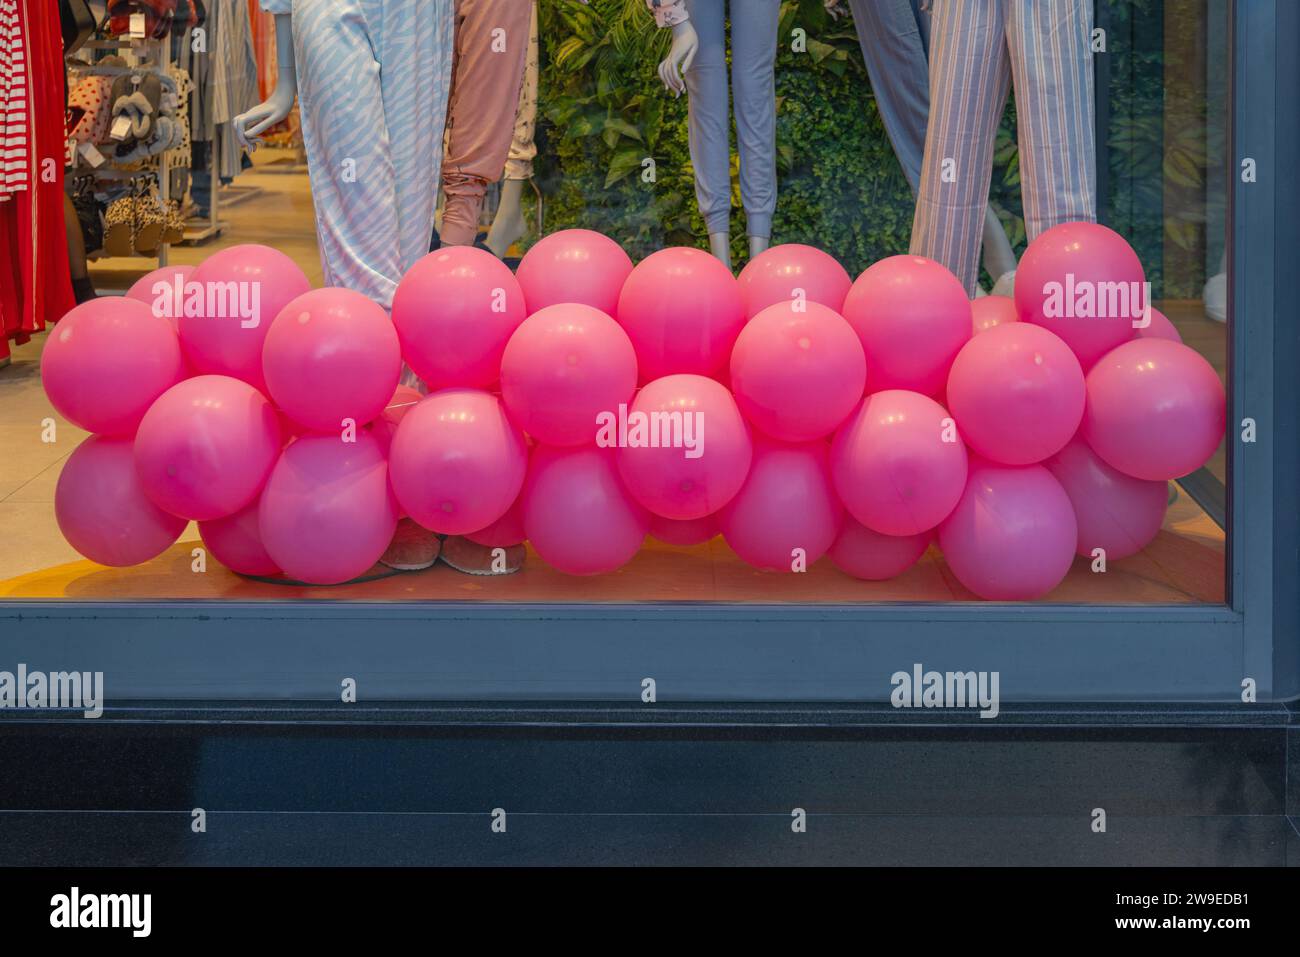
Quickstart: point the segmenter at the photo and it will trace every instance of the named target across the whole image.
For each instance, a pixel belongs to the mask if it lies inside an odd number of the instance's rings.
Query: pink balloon
[[[229,377],[204,375],[180,382],[158,398],[142,419],[135,439],[135,461],[145,493],[161,508],[183,517],[201,522],[231,515],[255,500],[282,449],[277,413],[261,393],[247,383]]]
[[[1019,317],[1013,299],[1007,296],[991,295],[978,298],[971,302],[974,335],[1000,325],[1018,321]]]
[[[739,287],[728,268],[704,250],[674,246],[655,252],[636,266],[623,285],[616,318],[629,335],[637,355],[641,382],[681,373],[718,377],[723,372],[733,345],[746,319]]]
[[[1120,235],[1096,223],[1072,222],[1049,228],[1030,243],[1019,264],[1015,279],[1015,303],[1021,320],[1041,325],[1058,335],[1074,351],[1085,371],[1105,353],[1134,336],[1133,321],[1139,320],[1148,301],[1143,268],[1135,252]]]
[[[793,572],[797,561],[810,566],[827,552],[838,535],[844,512],[832,489],[828,471],[827,443],[786,444],[763,440],[755,446],[753,463],[742,489],[719,514],[719,524],[726,542],[744,562],[761,569],[780,572]]]
[[[287,303],[311,289],[307,277],[291,258],[276,249],[261,245],[244,244],[217,251],[196,268],[186,284],[186,302],[178,321],[181,346],[196,372],[231,376],[265,390],[262,365],[262,348],[272,322]]]
[[[1183,340],[1175,325],[1160,311],[1154,307],[1150,308],[1150,322],[1147,326],[1137,329],[1137,337],[1144,338],[1158,338],[1173,341],[1181,344]]]
[[[961,284],[945,267],[925,257],[893,256],[875,263],[859,276],[845,299],[843,314],[859,336],[865,352],[867,368],[867,387],[870,392],[904,389],[935,397],[942,389],[953,358],[971,336],[973,323],[971,305]]]
[[[1216,371],[1201,355],[1185,345],[1158,338],[1139,338],[1118,347],[1103,357],[1087,375],[1087,402],[1081,434],[1095,452],[1111,466],[1133,477],[1150,480],[1182,478],[1206,464],[1223,438],[1226,422],[1225,391]]]
[[[522,499],[525,535],[542,559],[560,571],[574,575],[588,575],[612,572],[631,560],[639,549],[648,530],[649,514],[631,499],[620,481],[611,451],[590,447],[563,449],[540,446],[533,455]]]
[[[522,495],[518,497],[501,518],[484,528],[463,536],[471,541],[489,548],[507,548],[524,542],[526,537],[523,523]]]
[[[971,340],[954,359],[947,386],[947,403],[970,450],[997,463],[1026,466],[1043,460],[1063,448],[1077,430],[1084,412],[1085,392],[1084,377],[1077,358],[1064,342],[1042,327],[1019,322],[993,328]]]
[[[965,491],[955,510],[938,529],[939,545],[952,572],[964,586],[985,600],[1010,601],[1031,600],[1047,594],[1064,579],[1073,561],[1077,539],[1076,521],[1069,497],[1049,471],[1042,466],[1012,467],[982,462],[973,462]]]
[[[156,318],[165,318],[175,331],[178,327],[179,316],[183,313],[185,285],[197,267],[189,264],[176,264],[158,268],[146,274],[132,284],[124,296],[147,304]]]
[[[387,455],[398,426],[407,413],[424,398],[423,394],[413,387],[398,385],[382,412],[371,424],[371,432],[378,439]]]
[[[629,493],[645,508],[666,518],[685,520],[699,518],[718,510],[734,496],[745,480],[752,456],[751,436],[731,394],[719,383],[703,376],[682,374],[657,379],[640,390],[625,416],[608,416],[595,440],[602,447],[616,446],[618,469]]]
[[[270,396],[285,413],[311,431],[336,432],[344,428],[345,418],[357,425],[367,424],[381,414],[396,387],[401,370],[401,356],[397,335],[385,310],[358,292],[341,288],[323,288],[310,291],[290,302],[273,320],[264,345],[263,368]]]
[[[522,432],[510,421],[500,401],[488,392],[466,389],[446,389],[428,396],[406,414],[397,429],[389,451],[389,470],[394,494],[406,513],[419,525],[434,532],[456,535],[479,531],[502,517],[521,491],[527,466],[527,449]]]
[[[184,376],[184,366],[176,334],[167,324],[158,322],[147,307],[135,300],[107,297],[87,301],[68,312],[50,333],[41,356],[41,379],[47,396],[57,412],[87,432],[131,436],[152,403]]]
[[[839,534],[829,552],[832,562],[845,573],[862,580],[881,581],[893,578],[907,570],[919,560],[935,537],[932,529],[914,535],[896,536],[882,535],[847,517]]]
[[[545,307],[525,320],[510,338],[501,363],[501,395],[513,419],[531,436],[546,445],[567,446],[591,443],[597,431],[597,416],[603,412],[615,412],[630,400],[637,384],[636,354],[626,333],[612,318],[595,308],[573,302]]]
[[[1107,560],[1116,560],[1128,557],[1142,550],[1156,537],[1163,523],[1168,501],[1168,482],[1137,479],[1115,470],[1096,455],[1081,439],[1076,438],[1044,464],[1063,487],[1072,504],[1078,527],[1077,554],[1090,559],[1095,548],[1104,548]]]
[[[677,520],[664,518],[650,513],[649,534],[663,543],[679,546],[691,546],[704,543],[717,536],[721,531],[716,513],[701,518],[688,520]]]
[[[54,507],[56,520],[64,537],[75,550],[88,559],[102,565],[121,567],[143,563],[160,555],[176,541],[185,529],[186,521],[161,510],[146,497],[136,473],[131,440],[123,437],[91,436],[74,450],[63,467],[56,486]]]
[[[545,236],[524,254],[516,271],[516,277],[523,292],[528,314],[562,303],[580,303],[612,316],[616,314],[621,289],[633,267],[632,261],[617,242],[599,233],[583,229],[567,229]]]
[[[260,500],[256,499],[247,506],[230,516],[199,523],[199,533],[206,547],[219,562],[232,571],[242,575],[259,576],[275,576],[281,571],[267,552],[262,542],[259,526],[259,514]]]
[[[507,266],[488,251],[470,246],[443,247],[419,259],[400,281],[393,300],[392,319],[399,335],[403,358],[431,390],[453,387],[486,388],[496,383],[507,341],[526,316],[523,291]]]
[[[388,471],[382,448],[374,437],[362,431],[353,442],[344,442],[338,435],[322,434],[306,435],[285,448],[266,485],[258,511],[259,533],[269,557],[289,578],[318,585],[340,584],[363,575],[376,563],[391,543],[397,524],[397,510],[388,483]]]
[[[766,249],[748,262],[738,277],[746,318],[751,319],[774,304],[804,300],[823,305],[835,312],[840,312],[852,282],[847,272],[834,257],[814,247],[800,244],[783,244]]]
[[[792,442],[810,441],[830,434],[846,419],[863,395],[866,382],[866,362],[860,342],[852,327],[832,309],[815,302],[796,304],[786,301],[767,307],[744,326],[731,355],[730,378],[737,404],[747,419],[760,431],[776,439]]]
[[[962,494],[967,478],[967,450],[950,424],[948,411],[926,396],[900,389],[869,395],[836,434],[831,451],[832,473],[836,490],[848,511],[857,521],[884,535],[914,535],[935,527],[951,512]]]

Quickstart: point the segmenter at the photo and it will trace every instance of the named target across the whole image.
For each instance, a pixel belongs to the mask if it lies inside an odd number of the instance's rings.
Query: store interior
[[[598,576],[564,575],[530,549],[520,572],[498,576],[465,575],[443,564],[405,573],[380,565],[347,585],[316,586],[235,574],[207,555],[193,521],[172,547],[145,563],[115,569],[86,560],[61,535],[54,508],[56,486],[66,460],[88,434],[58,413],[41,386],[41,356],[60,316],[49,315],[5,329],[0,360],[0,599],[95,601],[168,599],[266,601],[300,599],[492,602],[952,602],[978,599],[953,573],[935,544],[903,574],[885,581],[857,580],[823,556],[800,575],[761,571],[742,561],[720,536],[693,546],[675,546],[650,538],[625,566]],[[248,0],[208,0],[209,15],[216,14],[212,49],[225,51],[223,75],[205,77],[196,66],[163,68],[184,79],[174,113],[176,146],[119,165],[111,156],[93,167],[81,149],[65,174],[95,223],[50,226],[46,242],[65,241],[69,257],[49,257],[76,284],[84,249],[84,280],[98,297],[123,295],[137,280],[163,265],[198,265],[219,250],[245,244],[268,245],[290,256],[315,288],[325,284],[311,186],[297,112],[271,130],[257,150],[240,150],[230,127],[231,117],[252,107],[274,89],[276,70],[273,18]],[[1127,30],[1149,47],[1142,57],[1117,63],[1098,88],[1112,136],[1098,147],[1105,196],[1100,219],[1127,236],[1147,261],[1158,308],[1170,319],[1183,341],[1208,361],[1228,388],[1228,326],[1224,320],[1223,118],[1222,61],[1213,25],[1222,12],[1217,2],[1133,4],[1100,0],[1110,11],[1113,43]],[[695,209],[659,209],[652,229],[633,223],[625,181],[597,168],[603,189],[587,190],[591,146],[563,125],[575,83],[595,84],[594,73],[566,72],[553,55],[569,22],[543,11],[536,170],[523,189],[521,236],[512,237],[502,257],[512,267],[540,236],[570,226],[597,229],[621,241],[635,262],[659,245],[709,246],[707,230]],[[1222,604],[1225,600],[1226,530],[1200,502],[1205,488],[1228,483],[1224,444],[1193,482],[1170,481],[1164,525],[1147,547],[1096,574],[1089,559],[1078,556],[1062,582],[1038,602],[1091,604]],[[889,205],[888,220],[910,223],[911,194],[888,146],[874,103],[844,139],[869,136],[881,183],[862,185]],[[114,202],[139,199],[180,216],[184,227],[146,251],[108,241]],[[809,200],[799,183],[828,173],[802,167],[797,156],[781,163],[802,208],[779,207],[771,242],[806,242],[835,232],[844,213],[822,197],[825,222],[805,222]],[[123,41],[101,33],[68,62],[70,96],[93,75],[90,65],[118,43],[149,63],[177,63],[175,38]],[[992,202],[1018,253],[1025,244],[1015,165],[1004,154],[1015,138],[1000,139]],[[815,22],[850,77],[865,77],[850,20],[825,18]],[[879,257],[907,251],[896,232],[832,250],[853,276]],[[777,61],[778,92],[793,99],[810,89],[781,55]],[[479,218],[479,240],[487,240],[506,188],[491,186]],[[733,270],[739,272],[750,255],[742,225],[729,238]],[[1155,35],[1133,22],[1135,5],[1161,21]],[[848,215],[869,218],[879,213],[854,194]],[[643,42],[663,51],[653,20],[646,16]],[[1163,91],[1154,121],[1146,82]],[[787,3],[781,16],[806,16],[808,4]],[[842,74],[817,74],[840,97]],[[656,58],[652,50],[619,70],[638,69]],[[684,127],[683,103],[663,123]],[[612,159],[605,136],[595,167]],[[207,171],[214,143],[220,176]],[[780,142],[800,131],[780,128]],[[666,182],[662,194],[685,192]],[[1014,108],[1003,123],[1014,130]]]

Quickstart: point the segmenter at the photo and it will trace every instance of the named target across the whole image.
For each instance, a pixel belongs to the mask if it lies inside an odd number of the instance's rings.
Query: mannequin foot
[[[753,259],[770,247],[770,237],[766,236],[749,235],[749,257]]]
[[[991,294],[998,296],[1013,297],[1014,291],[1015,269],[1001,275],[996,281]]]
[[[709,234],[709,240],[710,250],[713,256],[721,261],[729,269],[731,268],[730,245],[730,236],[728,232],[714,232]]]
[[[525,180],[505,180],[502,186],[500,203],[486,240],[487,247],[499,258],[504,258],[511,245],[522,237],[526,230],[521,201]]]
[[[392,541],[386,551],[380,559],[380,563],[396,570],[409,571],[419,570],[431,567],[438,559],[441,548],[441,542],[437,534],[424,529],[409,518],[404,518],[399,521]]]
[[[525,560],[526,550],[523,543],[499,549],[477,544],[461,536],[447,536],[440,555],[442,561],[456,570],[466,574],[482,576],[493,576],[511,574],[520,570]]]
[[[1221,272],[1209,278],[1204,287],[1203,298],[1206,316],[1211,320],[1222,323],[1226,322],[1227,295],[1226,272]]]

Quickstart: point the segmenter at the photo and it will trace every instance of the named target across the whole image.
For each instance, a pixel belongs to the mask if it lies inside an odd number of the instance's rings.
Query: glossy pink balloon
[[[158,268],[141,277],[127,290],[126,298],[137,300],[149,306],[153,315],[158,318],[166,318],[174,330],[178,328],[179,315],[183,314],[185,297],[185,285],[197,267],[189,264],[177,264]]]
[[[960,582],[982,599],[1000,601],[1022,601],[1036,599],[1052,591],[1067,575],[1076,552],[1077,530],[1073,508],[1063,488],[1043,466],[1011,467],[982,462],[973,463],[965,491],[955,510],[938,529],[938,541],[948,565]]]
[[[1076,438],[1044,464],[1063,487],[1073,506],[1078,528],[1077,554],[1091,559],[1094,548],[1104,549],[1107,560],[1116,560],[1128,557],[1142,550],[1156,537],[1162,525],[1168,502],[1168,482],[1142,480],[1123,474],[1105,463],[1080,439]]]
[[[392,318],[400,339],[403,359],[432,390],[453,387],[486,388],[496,383],[507,341],[526,316],[523,291],[507,266],[488,251],[470,246],[442,247],[417,261],[399,283],[392,303]]]
[[[377,562],[391,542],[397,525],[397,510],[388,483],[387,467],[381,446],[374,437],[362,431],[353,442],[344,442],[338,435],[320,434],[302,436],[283,451],[268,481],[260,503],[258,517],[260,536],[270,558],[289,578],[313,584],[328,585],[349,581],[366,573]]]
[[[631,560],[639,549],[649,529],[649,514],[628,495],[618,476],[612,452],[590,447],[559,449],[542,446],[534,451],[522,500],[525,535],[543,560],[563,573],[577,575],[588,575],[612,572]]]
[[[402,508],[419,525],[436,533],[459,535],[477,531],[499,520],[519,495],[527,465],[527,448],[523,434],[509,419],[501,402],[489,392],[466,389],[447,389],[429,395],[405,415],[397,429],[389,451],[389,468],[393,491]]]
[[[990,295],[977,298],[971,302],[974,336],[991,328],[1020,320],[1011,296]]]
[[[386,310],[358,292],[341,288],[323,288],[310,291],[292,301],[274,318],[264,344],[263,369],[270,396],[285,413],[311,431],[340,432],[347,418],[356,426],[367,424],[381,414],[396,387],[401,370],[401,355],[397,336]]]
[[[904,389],[935,397],[942,390],[952,360],[972,334],[972,307],[960,282],[942,265],[927,258],[907,255],[890,257],[873,264],[858,277],[846,298],[842,313],[861,339],[867,363],[867,389],[871,392]]]
[[[188,360],[198,373],[228,375],[265,390],[262,365],[262,348],[272,321],[290,301],[308,291],[311,285],[302,270],[286,254],[264,245],[244,244],[221,250],[208,257],[189,277],[184,313],[179,317],[180,342]]]
[[[947,386],[947,403],[964,439],[973,452],[1001,464],[1024,465],[1040,462],[1061,449],[1077,431],[1084,410],[1085,392],[1084,377],[1077,358],[1064,342],[1042,327],[1019,322],[993,328],[971,340],[954,359]]]
[[[185,529],[187,522],[160,509],[145,495],[136,473],[131,439],[122,437],[91,436],[74,450],[63,467],[56,487],[54,505],[55,517],[61,532],[70,545],[86,558],[101,565],[121,567],[139,564],[157,557],[174,543]]]
[[[199,533],[206,547],[219,562],[230,570],[242,575],[259,576],[277,576],[281,571],[267,552],[262,542],[259,524],[260,497],[233,515],[199,523]]]
[[[652,254],[636,266],[626,280],[620,295],[617,319],[629,335],[637,355],[642,383],[671,374],[686,373],[716,377],[723,373],[733,345],[746,319],[739,287],[728,268],[704,250],[674,246]]]
[[[580,303],[612,316],[616,313],[621,288],[634,267],[626,252],[612,239],[594,231],[582,229],[566,229],[545,236],[524,254],[516,271],[516,277],[523,292],[528,315],[560,303]]]
[[[229,377],[206,375],[182,381],[167,391],[153,404],[141,422],[135,441],[135,461],[145,492],[160,508],[188,519],[203,521],[232,515],[253,501],[261,490],[279,454],[282,442],[276,411],[260,392],[247,383]]]
[[[1045,231],[1030,243],[1016,271],[1014,300],[1021,320],[1041,325],[1059,336],[1075,353],[1085,371],[1106,352],[1135,336],[1134,319],[1139,319],[1147,302],[1144,270],[1135,252],[1120,235],[1096,223],[1075,222],[1062,224]]]
[[[660,541],[669,544],[679,546],[691,546],[704,543],[720,534],[719,522],[716,514],[690,520],[678,520],[668,519],[650,513],[650,535]]]
[[[522,498],[517,498],[502,517],[485,528],[465,535],[471,542],[492,548],[504,548],[513,546],[524,542],[526,537],[523,522]]]
[[[597,416],[603,412],[615,412],[630,400],[637,384],[636,354],[626,333],[612,318],[595,308],[574,302],[545,307],[525,320],[509,339],[501,364],[501,395],[514,421],[539,442],[560,447],[592,443],[597,431]]]
[[[1080,434],[1103,460],[1120,471],[1140,479],[1161,480],[1180,478],[1198,469],[1208,461],[1223,439],[1226,422],[1226,399],[1223,386],[1213,367],[1195,351],[1185,345],[1158,338],[1141,338],[1126,343],[1104,356],[1087,375],[1087,405]]]
[[[1141,338],[1159,338],[1179,343],[1183,342],[1182,337],[1172,322],[1158,309],[1151,307],[1150,312],[1150,321],[1148,325],[1137,330],[1137,336]]]
[[[756,445],[752,467],[742,489],[719,514],[719,526],[728,545],[744,562],[761,569],[780,572],[794,572],[796,563],[809,567],[827,552],[837,536],[844,516],[829,479],[826,443],[786,444],[763,440]]]
[[[746,318],[751,319],[770,306],[800,300],[821,304],[838,313],[853,282],[844,268],[832,255],[814,247],[800,244],[782,244],[765,250],[748,262],[738,277]]]
[[[967,452],[945,408],[926,396],[902,390],[891,390],[868,396],[835,435],[831,453],[832,473],[836,490],[848,511],[857,521],[884,535],[913,535],[935,527],[953,510],[965,487],[967,472]]]
[[[717,381],[698,375],[670,375],[647,384],[636,396],[625,416],[608,416],[595,440],[602,447],[617,446],[617,466],[628,492],[645,508],[666,518],[685,520],[700,518],[718,510],[734,496],[744,482],[752,456],[751,435],[730,392]]]
[[[782,302],[765,309],[747,323],[736,342],[730,361],[730,383],[740,410],[755,427],[768,436],[788,442],[810,441],[830,434],[846,419],[863,395],[866,382],[866,360],[856,333],[839,314],[816,302],[793,303]]]
[[[50,332],[41,356],[41,382],[53,407],[74,425],[91,432],[115,435],[132,435],[151,404],[184,376],[184,364],[175,332],[165,323],[160,323],[144,305],[135,300],[107,297],[87,301],[68,312]]]
[[[841,530],[829,552],[831,560],[839,569],[852,576],[864,580],[881,581],[893,578],[907,570],[919,560],[935,537],[932,529],[915,535],[901,536],[882,535],[846,517]]]

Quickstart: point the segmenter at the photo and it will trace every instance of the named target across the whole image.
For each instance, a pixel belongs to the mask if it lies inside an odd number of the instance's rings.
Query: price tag
[[[93,168],[97,168],[105,163],[105,158],[92,142],[88,142],[80,144],[77,151],[86,162]]]
[[[144,39],[146,36],[146,17],[144,12],[134,12],[130,14],[129,23],[129,36],[133,39]]]
[[[124,115],[116,118],[113,123],[110,129],[110,138],[117,141],[122,141],[130,134],[131,126],[131,119]]]

